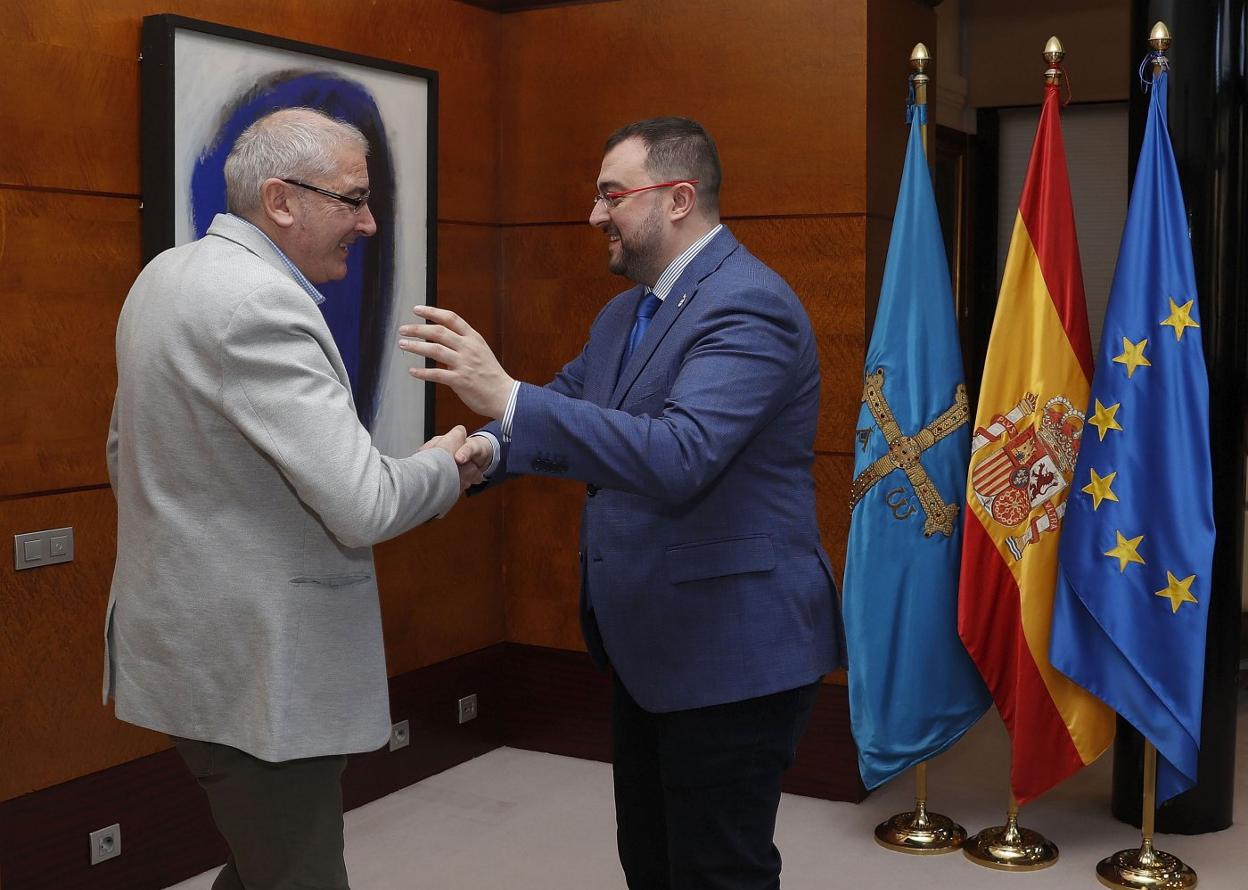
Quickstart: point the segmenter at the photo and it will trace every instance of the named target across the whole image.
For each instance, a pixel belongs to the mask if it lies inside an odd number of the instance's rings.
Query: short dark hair
[[[678,117],[659,117],[639,121],[620,128],[607,139],[604,148],[604,155],[624,141],[634,138],[640,139],[647,150],[646,170],[662,181],[677,179],[698,179],[698,184],[694,187],[707,214],[717,215],[719,208],[719,191],[722,175],[718,153],[714,140],[701,124],[690,119]]]

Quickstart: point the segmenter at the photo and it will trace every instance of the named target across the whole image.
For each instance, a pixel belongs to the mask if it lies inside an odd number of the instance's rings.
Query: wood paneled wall
[[[843,565],[854,425],[858,411],[863,354],[895,202],[905,138],[904,105],[910,48],[921,39],[935,50],[935,17],[929,5],[911,0],[631,0],[533,11],[508,16],[503,50],[502,123],[503,341],[509,372],[522,379],[542,383],[578,351],[595,313],[628,283],[607,273],[604,240],[587,222],[603,141],[618,126],[645,117],[674,113],[701,120],[717,140],[724,171],[721,205],[725,221],[748,248],[784,276],[803,300],[818,332],[823,374],[823,400],[815,466],[823,539],[836,565]],[[576,613],[577,587],[575,545],[583,487],[527,480],[504,487],[507,638],[516,642],[567,649],[582,649]]]
[[[0,560],[0,801],[167,748],[166,738],[117,722],[100,701],[102,626],[115,545],[115,510],[104,463],[104,443],[114,387],[113,330],[122,301],[140,266],[139,41],[143,15],[170,12],[435,69],[440,73],[438,302],[470,317],[490,339],[499,338],[497,217],[501,15],[450,0],[425,0],[363,5],[330,0],[109,0],[11,0],[0,20],[0,277],[0,540],[7,549],[13,533],[67,525],[75,528],[77,551],[74,563],[15,573],[9,548]],[[392,676],[500,642],[504,637],[500,562],[481,554],[497,552],[502,533],[500,504],[484,500],[462,504],[449,516],[376,549],[390,671]],[[479,422],[447,391],[439,393],[437,428]]]
[[[971,107],[997,107],[1040,104],[1043,97],[1043,47],[1050,36],[1059,36],[1067,55],[1064,61],[1074,102],[1125,101],[1130,92],[1135,64],[1145,51],[1144,47],[1130,47],[1130,3],[1126,0],[1050,0],[1044,3],[1019,3],[996,0],[962,0],[965,73],[968,79],[967,105]]]
[[[15,573],[9,558],[0,559],[0,801],[166,748],[164,737],[118,723],[99,700],[101,633],[115,539],[113,504],[102,456],[114,380],[112,337],[118,310],[139,267],[139,36],[142,15],[170,12],[436,69],[440,74],[438,300],[468,318],[499,350],[513,375],[544,382],[577,350],[596,311],[625,284],[606,273],[603,240],[586,222],[603,140],[615,127],[638,118],[671,113],[698,117],[717,136],[724,165],[723,212],[739,238],[792,283],[816,324],[823,363],[824,395],[815,466],[823,539],[838,566],[843,560],[862,358],[887,241],[905,134],[902,111],[909,47],[921,39],[935,50],[935,15],[919,0],[625,0],[501,15],[451,0],[353,4],[332,0],[10,0],[0,25],[0,308],[0,543],[19,532],[72,524],[79,552],[73,564]],[[376,550],[391,676],[507,640],[574,651],[582,648],[577,619],[576,535],[582,486],[521,479]],[[450,393],[439,392],[438,428],[478,422]]]

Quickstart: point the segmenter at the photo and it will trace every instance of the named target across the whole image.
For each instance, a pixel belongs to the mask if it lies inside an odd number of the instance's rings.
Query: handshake
[[[480,436],[469,437],[464,425],[457,425],[445,434],[433,437],[422,446],[420,452],[436,448],[446,451],[454,458],[459,471],[459,483],[461,493],[471,486],[482,483],[493,458],[493,448],[488,439]]]

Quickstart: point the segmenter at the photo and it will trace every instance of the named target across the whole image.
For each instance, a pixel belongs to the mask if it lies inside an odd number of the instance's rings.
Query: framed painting
[[[378,233],[351,244],[347,278],[317,286],[327,299],[320,306],[350,375],[357,412],[382,454],[405,457],[433,434],[433,384],[420,384],[407,374],[412,358],[396,349],[397,326],[411,318],[412,305],[435,304],[437,72],[174,15],[145,16],[142,37],[142,235],[144,263],[163,250],[201,238],[216,214],[226,212],[223,164],[237,136],[257,118],[280,107],[314,107],[358,127],[369,141],[370,208],[377,221]]]

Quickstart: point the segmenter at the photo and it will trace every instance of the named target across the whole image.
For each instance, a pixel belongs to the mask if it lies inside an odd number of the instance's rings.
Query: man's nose
[[[592,207],[588,220],[591,225],[598,227],[604,226],[609,220],[609,214],[603,200],[595,200]]]
[[[370,206],[366,203],[361,209],[358,215],[356,228],[362,236],[369,237],[375,234],[377,230],[377,226],[376,221],[372,214]]]

